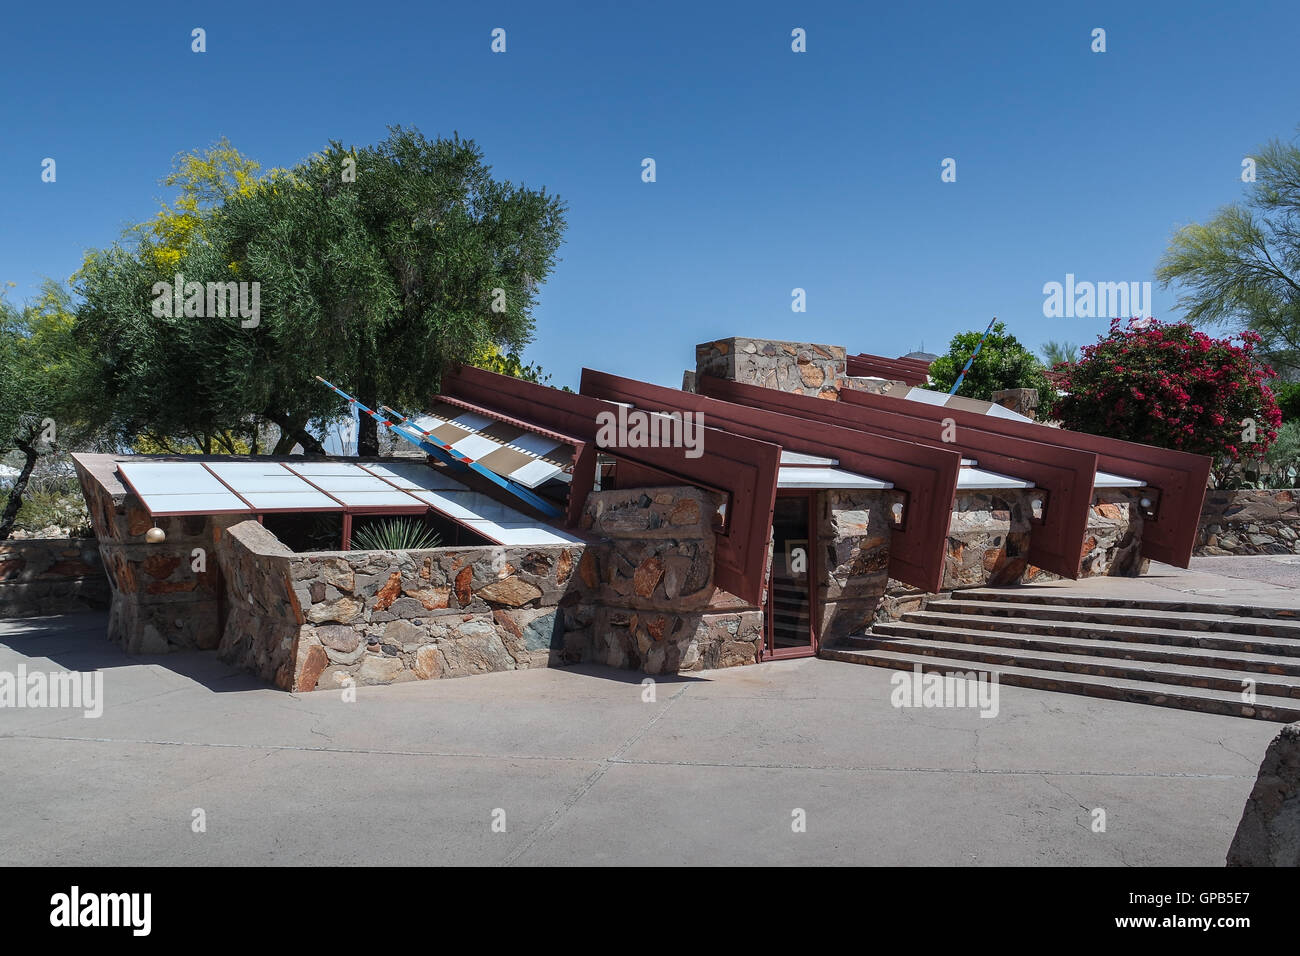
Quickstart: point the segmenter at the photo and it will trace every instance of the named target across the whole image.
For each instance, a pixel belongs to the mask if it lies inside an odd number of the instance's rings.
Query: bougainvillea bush
[[[1262,340],[1253,332],[1216,340],[1187,323],[1133,322],[1126,327],[1113,319],[1109,335],[1082,349],[1078,363],[1058,365],[1053,373],[1063,394],[1053,405],[1052,414],[1065,428],[1212,456],[1216,483],[1220,486],[1239,461],[1257,461],[1276,438],[1281,419],[1277,401],[1265,382],[1274,376],[1273,370],[1259,361],[1254,352]]]

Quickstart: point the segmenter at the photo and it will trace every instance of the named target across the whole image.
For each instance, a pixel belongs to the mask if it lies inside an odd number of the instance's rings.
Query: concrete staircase
[[[972,589],[929,600],[923,610],[906,613],[899,622],[877,624],[865,635],[847,639],[821,653],[824,658],[910,671],[919,663],[924,671],[996,672],[1001,684],[1276,721],[1300,721],[1300,610],[1172,600],[1107,598],[1029,586],[1004,589]],[[1243,700],[1244,680],[1254,680],[1254,702]]]

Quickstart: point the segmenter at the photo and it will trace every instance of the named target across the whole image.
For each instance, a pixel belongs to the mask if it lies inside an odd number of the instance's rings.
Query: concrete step
[[[1300,720],[1300,703],[1293,699],[1258,696],[1251,705],[1242,701],[1239,693],[1205,688],[1163,684],[1146,681],[1016,666],[995,665],[962,659],[891,650],[837,647],[822,649],[821,656],[828,659],[910,672],[918,664],[924,672],[972,672],[997,675],[999,684],[1185,709],[1208,713],[1284,722]]]
[[[1256,694],[1270,697],[1300,699],[1300,677],[1217,668],[1212,666],[1128,660],[1122,658],[1078,652],[1074,649],[1043,650],[954,641],[935,631],[927,629],[902,634],[884,635],[849,639],[848,646],[866,650],[887,650],[1004,666],[1019,667],[1178,685],[1241,693],[1247,680],[1254,681],[1253,689]]]
[[[951,592],[954,598],[971,600],[1085,608],[1140,609],[1164,612],[1222,615],[1234,617],[1249,617],[1300,622],[1300,608],[1257,606],[1222,603],[1211,600],[1129,598],[1105,595],[1086,595],[1064,590],[1031,585],[1000,588],[974,588]]]
[[[1285,657],[1292,660],[1277,664],[1300,668],[1300,640],[1181,630],[1170,628],[1060,620],[1048,617],[1011,617],[925,610],[904,613],[900,622],[931,627],[944,627],[989,633],[989,641],[1009,646],[1017,644],[1023,639],[1046,636],[1123,644],[1127,643],[1207,650],[1265,658]],[[876,624],[873,633],[889,625]]]
[[[1171,630],[1192,631],[1284,638],[1300,641],[1300,622],[1269,617],[1250,617],[1238,615],[1097,606],[1050,605],[994,600],[936,599],[928,602],[924,610],[931,611],[1011,618],[1109,624],[1119,626],[1158,627]]]
[[[1089,633],[1084,627],[1067,626],[1069,633],[1059,634],[1046,630],[1042,633],[1025,632],[1009,633],[988,625],[1005,624],[1005,619],[983,618],[979,627],[966,626],[973,617],[961,615],[926,615],[919,611],[914,622],[908,614],[903,621],[879,623],[872,628],[871,635],[915,637],[922,636],[963,643],[1104,656],[1119,659],[1169,663],[1300,677],[1300,657],[1274,654],[1265,649],[1257,651],[1245,650],[1238,644],[1226,649],[1196,645],[1140,641],[1140,635],[1126,631],[1117,636],[1102,630],[1091,632],[1098,636],[1086,637],[1074,632]],[[1178,636],[1184,632],[1170,632]]]

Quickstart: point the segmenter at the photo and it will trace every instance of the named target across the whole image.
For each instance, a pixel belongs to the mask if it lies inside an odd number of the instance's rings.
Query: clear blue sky
[[[955,331],[981,327],[996,313],[1031,347],[1050,339],[1091,342],[1106,319],[1043,319],[1045,281],[1148,281],[1173,229],[1241,196],[1240,160],[1268,138],[1293,138],[1300,123],[1300,5],[1294,1],[1132,3],[554,3],[78,3],[11,3],[5,13],[0,75],[0,279],[18,282],[10,300],[31,297],[43,275],[67,278],[88,248],[110,244],[125,225],[152,215],[173,156],[224,137],[265,166],[290,165],[334,139],[360,144],[381,139],[388,124],[414,125],[430,136],[458,132],[479,141],[498,176],[558,192],[571,206],[562,260],[541,293],[536,340],[525,355],[554,374],[553,384],[574,384],[583,365],[676,386],[696,343],[731,334],[814,341],[893,356],[924,346],[939,353]],[[1171,318],[1174,294],[1155,288],[1154,314]],[[207,53],[189,50],[194,26],[207,30]],[[657,183],[641,182],[642,157],[657,160]],[[507,30],[507,53],[489,51],[494,27]],[[807,53],[790,52],[794,27],[807,30]],[[1091,30],[1105,28],[1107,53],[1091,53]],[[791,313],[794,287],[807,290],[807,313]],[[57,160],[57,183],[40,181],[46,156]],[[957,182],[939,181],[946,156],[957,161]]]

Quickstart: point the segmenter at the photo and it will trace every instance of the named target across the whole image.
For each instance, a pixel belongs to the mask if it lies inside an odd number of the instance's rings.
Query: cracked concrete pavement
[[[789,661],[662,679],[647,703],[639,674],[587,666],[358,689],[355,703],[330,690],[291,696],[234,671],[207,652],[131,658],[106,642],[102,614],[0,621],[0,670],[103,670],[105,703],[102,718],[56,709],[0,709],[0,782],[7,810],[0,822],[0,865],[697,864],[846,864],[1221,865],[1275,724],[1001,686],[999,716],[981,719],[976,710],[893,708],[889,670],[821,660]],[[207,832],[192,832],[193,811],[204,810]],[[1105,809],[1106,832],[1092,831],[1095,808]],[[806,813],[806,832],[793,832],[794,811]]]

